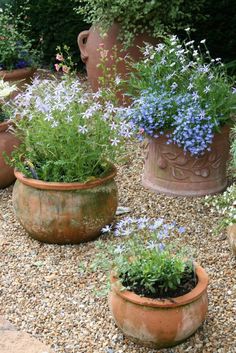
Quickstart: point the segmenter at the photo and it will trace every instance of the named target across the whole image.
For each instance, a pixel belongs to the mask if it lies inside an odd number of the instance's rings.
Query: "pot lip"
[[[196,273],[198,278],[198,282],[195,288],[187,294],[174,298],[171,300],[168,299],[158,300],[146,297],[142,297],[138,295],[133,292],[127,290],[123,291],[121,289],[121,285],[118,278],[115,275],[113,271],[111,274],[111,278],[112,290],[114,290],[118,296],[125,300],[133,303],[138,305],[152,307],[168,308],[172,308],[185,305],[197,300],[198,298],[202,296],[204,292],[206,292],[208,284],[209,279],[207,274],[203,268],[199,265],[195,263],[196,269]]]
[[[1,70],[0,72],[0,76],[3,76],[12,74],[17,73],[21,73],[19,72],[23,73],[25,72],[26,73],[35,72],[36,70],[36,68],[34,67],[30,67],[30,66],[28,67],[21,68],[10,70]]]
[[[228,135],[232,126],[232,124],[228,123],[226,123],[222,126],[220,126],[220,131],[214,132],[214,135],[212,143],[214,143],[214,139],[216,135],[217,136]],[[160,140],[165,140],[167,139],[165,135],[171,132],[173,130],[166,130],[164,134],[163,135],[156,138],[147,134],[144,136],[149,140],[155,140],[153,141]]]
[[[47,182],[40,180],[29,178],[24,176],[24,174],[16,170],[14,170],[15,178],[16,176],[17,180],[25,185],[29,186],[33,188],[44,190],[81,190],[90,189],[103,184],[107,182],[115,177],[117,173],[117,168],[113,165],[112,164],[112,169],[109,173],[109,174],[101,178],[98,178],[94,180],[90,181],[86,183],[82,183],[76,182],[72,183],[54,182]]]

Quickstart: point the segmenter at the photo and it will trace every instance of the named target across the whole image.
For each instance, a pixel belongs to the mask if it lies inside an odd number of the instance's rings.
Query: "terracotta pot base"
[[[208,308],[207,288],[208,282],[208,277],[205,271],[198,264],[196,267],[196,274],[198,278],[197,286],[190,292],[184,295],[171,300],[165,299],[161,300],[157,300],[139,296],[132,292],[128,291],[122,290],[119,281],[112,274],[111,278],[112,290],[109,295],[109,306],[113,317],[117,325],[127,337],[141,345],[147,346],[153,348],[165,348],[174,346],[182,342],[191,336],[202,324],[205,319]]]
[[[106,225],[112,222],[117,206],[117,188],[114,179],[116,172],[114,168],[108,176],[85,184],[77,183],[53,183],[40,181],[24,177],[21,173],[15,172],[17,179],[13,191],[13,206],[17,217],[24,228],[33,238],[42,242],[61,244],[75,244],[92,240],[99,236],[102,228]]]
[[[191,156],[189,152],[184,153],[183,149],[173,144],[166,144],[167,140],[165,136],[158,138],[148,138],[146,145],[146,152],[143,177],[142,176],[142,185],[155,192],[175,196],[201,196],[218,193],[224,191],[227,186],[227,175],[226,177],[227,162],[229,158],[229,127],[224,126],[221,133],[216,133],[211,146],[211,151],[208,151],[203,155],[198,158]]]
[[[15,179],[14,172],[13,168],[7,165],[3,156],[3,152],[10,156],[12,151],[14,150],[14,146],[18,146],[19,144],[19,140],[12,134],[8,131],[9,126],[10,128],[10,124],[7,120],[6,122],[0,123],[0,188],[4,188],[10,185],[14,182]]]

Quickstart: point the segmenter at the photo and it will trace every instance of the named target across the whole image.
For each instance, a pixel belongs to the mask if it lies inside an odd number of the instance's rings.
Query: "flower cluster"
[[[67,74],[75,72],[75,68],[76,66],[72,59],[72,57],[70,53],[70,48],[66,45],[64,45],[62,49],[60,46],[57,46],[56,51],[57,49],[56,59],[57,63],[54,65],[55,69],[58,73],[61,69],[63,73]]]
[[[26,33],[20,30],[22,23],[21,15],[16,17],[11,11],[11,7],[7,5],[4,9],[0,8],[0,70],[10,70],[28,67],[31,66],[35,66],[38,61],[39,54],[37,50],[33,49],[32,45],[32,41],[28,38]]]
[[[4,99],[10,95],[11,93],[17,89],[15,85],[10,85],[9,82],[5,82],[3,79],[0,79],[0,122],[4,121],[5,119],[5,115],[7,115],[3,112],[3,108],[2,107],[4,103]]]
[[[180,250],[177,241],[181,234],[185,232],[185,228],[177,226],[175,222],[169,224],[165,222],[163,218],[153,219],[146,217],[137,218],[127,217],[117,223],[114,230],[114,236],[118,238],[118,245],[117,243],[107,247],[106,252],[104,250],[104,246],[100,245],[103,250],[100,256],[100,263],[104,269],[114,269],[124,287],[129,288],[134,291],[138,285],[143,287],[145,291],[151,295],[155,292],[156,286],[158,285],[160,293],[164,295],[166,291],[177,288],[185,271],[192,270],[192,264],[187,260],[187,256],[183,248]],[[105,233],[113,231],[110,225],[101,230]],[[177,238],[175,243],[171,241],[173,237]],[[96,261],[96,267],[99,262]]]
[[[217,230],[221,231],[223,228],[236,223],[236,185],[234,184],[227,188],[227,189],[223,194],[214,196],[206,196],[204,200],[204,202],[206,205],[211,207],[212,211],[214,211],[218,212],[221,217],[222,217],[218,225]]]
[[[110,169],[110,161],[113,162],[122,145],[123,140],[131,134],[129,125],[123,120],[120,108],[116,108],[112,103],[102,101],[100,91],[94,94],[85,92],[79,80],[67,76],[62,80],[40,80],[36,78],[23,94],[18,95],[14,101],[14,111],[16,131],[23,142],[19,148],[14,151],[12,158],[12,163],[27,176],[32,176],[28,167],[29,163],[34,169],[34,173],[39,179],[47,181],[84,182],[95,177],[100,177]]]
[[[144,59],[138,63],[134,64],[135,70],[129,82],[132,89],[133,103],[127,111],[127,117],[132,123],[139,137],[142,138],[144,133],[155,138],[165,134],[167,138],[167,143],[173,142],[195,156],[203,154],[210,146],[215,132],[219,131],[220,127],[231,120],[233,113],[236,108],[236,97],[235,90],[227,78],[223,65],[219,58],[211,59],[205,45],[205,40],[201,42],[199,48],[195,49],[193,41],[181,43],[176,36],[166,37],[164,42],[159,44],[155,47],[147,45],[144,52]],[[208,57],[204,58],[201,52],[201,45],[205,48]]]

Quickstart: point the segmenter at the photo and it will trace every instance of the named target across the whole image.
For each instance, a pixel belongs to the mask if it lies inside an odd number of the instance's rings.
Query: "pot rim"
[[[15,178],[16,176],[17,180],[24,184],[33,188],[44,190],[81,190],[90,189],[107,182],[115,177],[117,173],[117,168],[113,165],[112,164],[112,168],[108,175],[104,176],[104,177],[93,180],[86,183],[82,183],[76,182],[72,183],[54,182],[47,182],[40,180],[29,178],[24,176],[24,174],[16,170],[14,170]]]
[[[146,297],[142,297],[138,295],[133,292],[126,290],[122,291],[121,288],[122,288],[121,284],[118,279],[112,271],[111,275],[111,282],[112,288],[118,296],[125,300],[133,303],[138,305],[151,307],[156,308],[158,307],[163,308],[173,308],[185,305],[197,300],[198,298],[202,296],[204,292],[206,292],[209,280],[208,276],[204,269],[199,265],[195,263],[196,269],[196,274],[198,278],[198,282],[196,286],[193,290],[189,292],[184,295],[174,298],[171,300],[167,299],[159,300]]]
[[[37,68],[33,67],[28,66],[28,67],[21,68],[10,70],[1,70],[0,73],[0,77],[6,77],[4,76],[12,74],[17,73],[25,73],[23,72],[28,73],[35,72]]]

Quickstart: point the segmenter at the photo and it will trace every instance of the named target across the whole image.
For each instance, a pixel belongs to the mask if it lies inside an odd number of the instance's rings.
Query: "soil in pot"
[[[124,279],[122,283],[126,288],[130,288],[135,294],[146,297],[154,299],[166,299],[178,297],[188,293],[189,292],[194,288],[196,287],[197,283],[197,278],[194,271],[186,271],[183,275],[179,285],[176,289],[168,289],[167,291],[163,291],[162,285],[160,282],[156,282],[154,285],[155,292],[154,293],[144,287],[141,283],[141,281],[136,280],[135,286],[129,279],[127,273],[125,276],[124,274]]]

